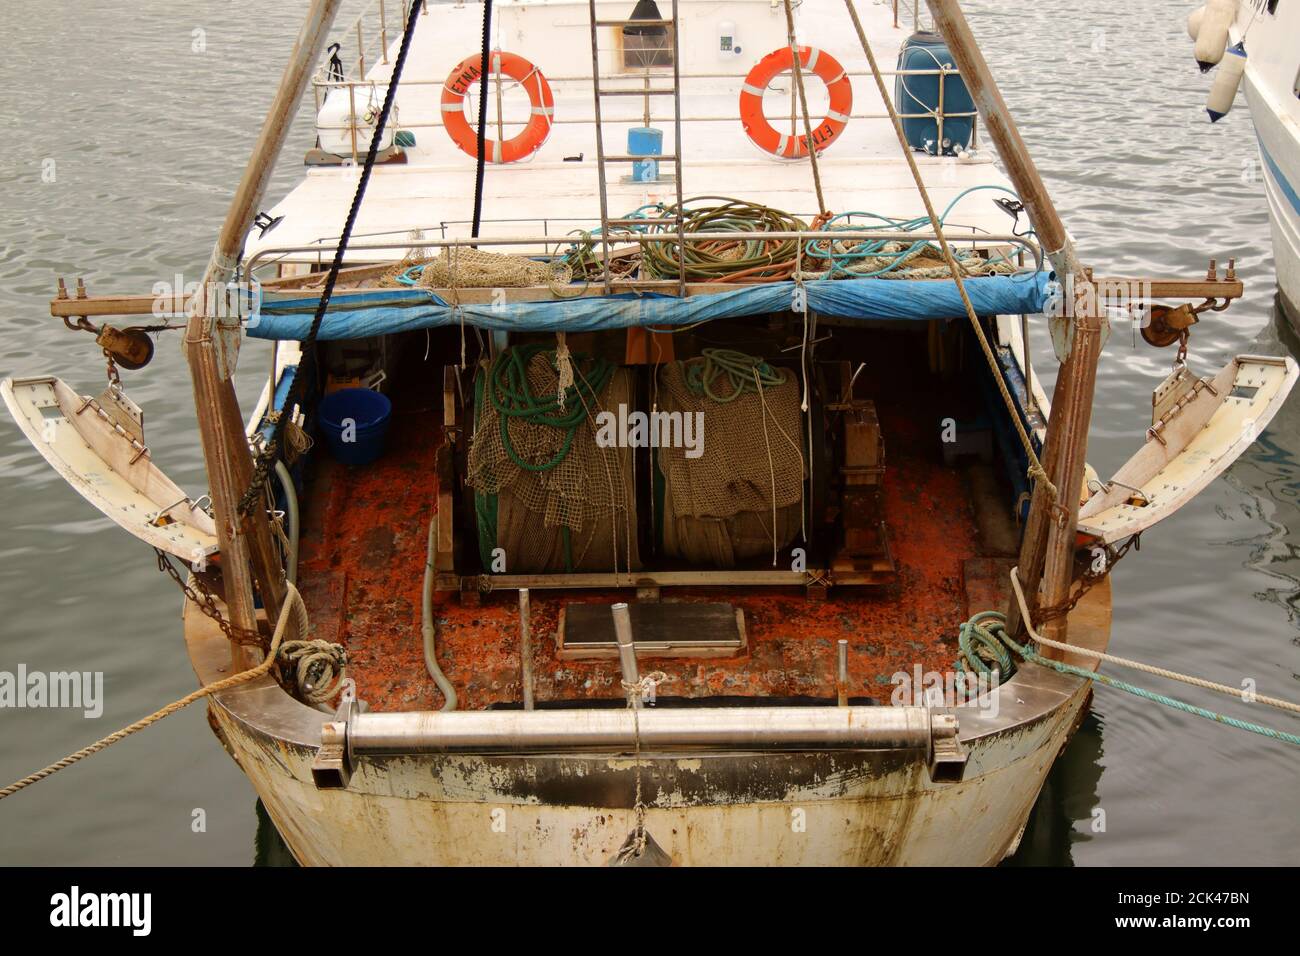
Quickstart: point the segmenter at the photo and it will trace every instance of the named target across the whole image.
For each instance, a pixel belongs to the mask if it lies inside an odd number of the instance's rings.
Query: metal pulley
[[[1177,342],[1185,336],[1192,325],[1199,321],[1195,311],[1189,303],[1175,307],[1156,305],[1151,305],[1149,321],[1141,327],[1141,335],[1148,344],[1160,348],[1167,347]]]
[[[115,364],[132,371],[145,367],[154,356],[154,344],[148,333],[139,328],[119,329],[106,324],[98,330],[96,342],[103,350],[106,356]]]

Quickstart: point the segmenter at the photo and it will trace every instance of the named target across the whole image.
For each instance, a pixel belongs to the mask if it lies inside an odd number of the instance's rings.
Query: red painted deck
[[[885,507],[898,581],[878,588],[835,588],[825,603],[810,602],[796,589],[664,590],[663,596],[729,601],[745,611],[749,650],[742,658],[657,660],[647,663],[676,679],[659,690],[662,695],[699,697],[717,695],[834,697],[836,639],[849,639],[850,694],[888,701],[892,673],[914,669],[949,671],[956,656],[956,628],[970,611],[963,582],[963,562],[982,553],[963,475],[943,467],[938,436],[940,418],[965,411],[960,393],[927,381],[924,396],[890,400],[901,391],[883,388],[875,397],[886,443]],[[423,663],[420,608],[428,526],[436,503],[434,460],[441,400],[430,376],[395,397],[395,411],[384,458],[362,469],[339,466],[324,453],[315,456],[305,496],[299,579],[317,636],[345,642],[361,698],[382,710],[435,709],[443,703]],[[516,591],[486,594],[480,607],[462,606],[456,594],[435,593],[439,660],[467,710],[521,700]],[[573,662],[556,658],[555,630],[560,609],[566,602],[629,600],[631,592],[534,592],[531,596],[536,700],[622,697],[617,661]]]

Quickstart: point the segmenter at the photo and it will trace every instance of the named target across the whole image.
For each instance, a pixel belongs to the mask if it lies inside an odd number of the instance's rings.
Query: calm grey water
[[[299,23],[306,0],[155,0],[139,7],[110,0],[6,0],[6,82],[0,85],[0,374],[54,373],[89,392],[103,383],[102,365],[89,335],[68,333],[46,311],[57,275],[85,276],[92,292],[147,292],[156,281],[199,274]],[[1247,299],[1195,328],[1192,361],[1207,372],[1238,352],[1295,349],[1275,320],[1266,208],[1246,105],[1212,129],[1201,108],[1209,84],[1194,67],[1182,22],[1189,2],[972,0],[965,5],[1034,155],[1086,260],[1104,274],[1197,275],[1210,257],[1237,257]],[[0,710],[0,783],[7,783],[190,691],[195,684],[181,640],[175,587],[157,573],[150,549],[129,540],[54,476],[5,415],[0,415],[0,669],[104,671],[105,713],[95,721],[71,711]],[[1300,762],[1294,749],[1102,689],[1087,723],[1052,773],[1016,862],[1044,864],[1279,864],[1300,862]],[[1113,651],[1234,683],[1253,677],[1261,693],[1300,699],[1300,434],[1297,395],[1253,450],[1174,519],[1149,534],[1116,575]],[[209,732],[201,705],[184,712],[0,804],[0,863],[246,864],[283,858],[272,830],[260,826],[252,789]],[[1137,447],[1150,395],[1172,358],[1117,335],[1108,343],[1099,382],[1090,460],[1105,475]],[[189,490],[204,487],[186,372],[175,336],[163,338],[149,371],[127,377],[130,392],[144,408],[154,459]],[[272,188],[277,197],[295,183],[313,134],[302,113]],[[264,363],[253,356],[242,363],[241,397],[252,403]],[[1225,702],[1232,713],[1297,730],[1297,721]],[[1222,699],[1179,688],[1186,700],[1219,709]],[[1050,349],[1041,333],[1036,344],[1040,371],[1050,368]]]

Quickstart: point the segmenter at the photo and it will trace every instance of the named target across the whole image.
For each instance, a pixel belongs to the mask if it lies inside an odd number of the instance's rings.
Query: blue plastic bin
[[[363,388],[347,388],[328,394],[321,401],[318,408],[319,422],[333,457],[339,462],[350,465],[367,465],[382,455],[385,435],[391,416],[391,402],[386,396],[374,390]]]

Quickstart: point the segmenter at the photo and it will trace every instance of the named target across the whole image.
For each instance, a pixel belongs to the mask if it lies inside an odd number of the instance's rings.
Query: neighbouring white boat
[[[1294,325],[1300,329],[1300,5],[1293,0],[1230,0],[1226,4],[1231,10],[1223,43],[1216,32],[1213,45],[1224,58],[1217,67],[1216,88],[1221,94],[1218,103],[1211,102],[1211,119],[1217,120],[1228,111],[1239,86],[1243,86],[1257,137],[1263,179],[1267,192],[1278,287],[1285,308]],[[1189,23],[1189,30],[1195,37],[1203,28],[1200,17]]]
[[[211,514],[133,457],[144,430],[77,411],[128,402],[117,383],[93,404],[54,378],[6,381],[2,394],[27,436],[83,495],[137,537],[195,563],[183,626],[196,673],[208,685],[257,659],[233,639],[268,634],[299,592],[318,649],[345,649],[348,680],[336,694],[328,673],[261,678],[211,696],[212,725],[303,864],[601,864],[613,859],[686,865],[995,864],[1013,850],[1048,771],[1084,714],[1095,659],[1074,652],[1013,663],[985,612],[1008,608],[1012,566],[1026,566],[1038,624],[1079,650],[1105,651],[1110,633],[1109,563],[1129,540],[1172,514],[1253,442],[1297,380],[1294,361],[1243,356],[1203,379],[1181,361],[1196,314],[1241,296],[1237,278],[1096,280],[1082,268],[954,2],[932,2],[945,38],[916,28],[912,4],[730,0],[497,0],[488,26],[481,3],[374,4],[342,33],[357,49],[320,57],[337,2],[317,0],[207,274],[259,279],[258,308],[241,326],[199,308],[186,335],[211,490]],[[1106,306],[1164,304],[1142,333],[1151,344],[1183,346],[1135,433],[1136,455],[1110,481],[1086,480],[1083,457]],[[304,180],[247,230],[310,65],[319,125]],[[269,380],[248,423],[240,422],[230,380],[242,333],[275,342]],[[1054,413],[1028,361],[1030,316],[1046,312],[1063,366]],[[1051,269],[1113,295],[1078,314],[1052,309]],[[145,312],[143,300],[60,297],[51,309],[65,318]],[[340,269],[328,271],[360,182],[365,192]],[[1003,154],[1005,174],[982,142],[985,126]],[[383,106],[398,62],[393,111]]]

